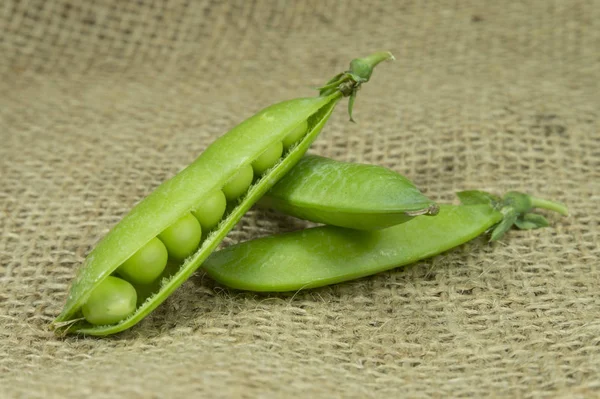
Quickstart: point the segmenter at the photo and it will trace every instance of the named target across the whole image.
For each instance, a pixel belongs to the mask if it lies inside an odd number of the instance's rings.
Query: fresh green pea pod
[[[405,222],[419,215],[436,215],[439,207],[419,191],[417,187],[405,177],[389,169],[381,166],[342,162],[314,155],[309,155],[302,158],[294,168],[262,197],[258,204],[262,207],[272,208],[286,214],[319,223],[363,230],[372,230],[385,228]]]
[[[107,335],[117,333],[136,324],[161,303],[197,269],[241,218],[245,212],[298,162],[322,129],[339,100],[366,81],[369,76],[351,67],[339,85],[314,98],[303,98],[286,101],[268,107],[243,122],[215,141],[190,165],[171,179],[165,182],[138,204],[102,239],[87,257],[72,285],[62,312],[52,324],[58,333],[79,333],[91,335]],[[140,305],[132,312],[124,311],[129,308],[120,304],[136,303],[136,298],[125,299],[113,294],[119,301],[109,315],[84,315],[81,310],[92,295],[96,306],[87,308],[91,311],[102,312],[103,307],[98,305],[98,296],[94,292],[108,292],[124,284],[116,283],[109,285],[104,281],[139,250],[174,224],[203,206],[203,202],[225,187],[228,194],[240,197],[230,198],[223,219],[208,233],[194,253],[179,262],[179,269],[167,278],[163,278],[157,291],[137,300]],[[241,195],[238,190],[240,171],[252,170],[252,164],[270,147],[298,131],[300,125],[305,132],[293,146],[269,169],[262,172]],[[361,59],[361,63],[373,68],[382,61],[393,58],[390,53],[381,52]],[[118,322],[101,326],[93,320],[115,320],[119,315],[123,318]],[[164,242],[171,255],[173,249],[169,247],[172,234],[168,234],[169,239]],[[183,231],[195,231],[201,235],[199,228],[187,229]],[[176,251],[176,256],[189,249]],[[186,243],[194,240],[186,238]]]
[[[219,283],[236,289],[267,292],[292,291],[323,286],[355,279],[409,264],[435,255],[467,242],[492,229],[492,240],[498,239],[510,226],[503,221],[514,220],[511,216],[535,215],[529,211],[535,207],[550,209],[566,215],[566,208],[561,204],[542,200],[519,193],[508,193],[502,200],[494,197],[483,198],[479,192],[463,192],[458,195],[464,205],[441,205],[438,216],[430,218],[420,217],[383,230],[363,231],[330,226],[325,226],[265,237],[230,246],[211,255],[203,265],[205,271]],[[537,218],[527,217],[528,224],[533,222]],[[544,222],[540,221],[537,227],[544,227]]]

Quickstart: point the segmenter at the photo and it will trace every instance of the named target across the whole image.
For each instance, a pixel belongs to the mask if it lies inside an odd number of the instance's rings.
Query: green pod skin
[[[397,224],[404,223],[419,215],[436,215],[439,207],[424,195],[406,178],[390,169],[374,165],[341,162],[314,155],[309,155],[302,158],[294,168],[283,178],[258,202],[258,206],[272,208],[286,214],[318,223],[362,230],[373,230],[386,228]]]
[[[132,327],[158,306],[197,269],[241,218],[245,212],[298,162],[315,139],[330,116],[334,108],[344,94],[341,90],[335,90],[319,97],[289,100],[267,107],[243,122],[215,141],[189,166],[172,178],[161,185],[128,213],[97,245],[87,257],[72,284],[63,310],[53,323],[53,327],[58,334],[77,333],[100,336],[113,334]],[[243,168],[250,166],[264,151],[276,142],[280,142],[300,125],[306,123],[308,127],[307,132],[291,150],[284,154],[280,161],[251,185],[247,192],[230,204],[223,218],[201,243],[199,249],[180,264],[178,271],[166,279],[162,279],[159,290],[145,298],[140,306],[127,318],[111,325],[92,325],[82,318],[81,309],[96,287],[139,249],[186,214],[198,208],[212,193],[223,188],[227,182]],[[390,53],[380,53],[378,58],[369,57],[373,67],[380,62],[390,58]],[[349,80],[343,84],[358,85]]]
[[[208,275],[223,285],[236,289],[263,292],[280,292],[319,287],[360,278],[408,264],[436,255],[469,241],[489,230],[501,226],[510,206],[499,207],[485,201],[467,201],[471,205],[441,205],[439,214],[432,218],[415,218],[405,223],[381,230],[369,231],[352,230],[333,226],[324,226],[256,239],[228,247],[211,255],[203,266]]]
[[[319,287],[360,278],[405,265],[433,256],[475,238],[502,219],[502,214],[486,205],[461,206],[441,205],[439,214],[432,218],[415,218],[411,221],[381,230],[365,231],[341,228],[334,226],[324,226],[266,237],[231,246],[212,254],[202,266],[210,277],[224,285],[235,289],[264,292],[282,292]]]

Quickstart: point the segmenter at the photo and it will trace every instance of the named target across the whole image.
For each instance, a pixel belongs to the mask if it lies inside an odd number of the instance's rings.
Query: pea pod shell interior
[[[442,205],[439,214],[434,217],[419,217],[387,229],[372,231],[362,231],[330,226],[319,227],[257,239],[234,245],[212,254],[203,265],[206,272],[217,281],[232,288],[244,290],[270,292],[292,291],[323,286],[363,277],[428,258],[464,243],[478,236],[502,219],[502,214],[487,205],[472,205],[466,206]]]
[[[403,176],[387,168],[375,165],[342,162],[314,155],[304,157],[299,163],[260,200],[259,204],[264,207],[270,207],[290,215],[320,223],[359,229],[380,229],[408,221],[412,218],[405,212],[426,210],[435,203],[424,196],[412,182]]]
[[[341,97],[338,92],[326,97],[304,98],[282,102],[266,108],[235,127],[212,144],[188,167],[160,186],[136,206],[104,237],[87,257],[71,287],[65,307],[54,323],[62,323],[73,318],[96,286],[142,246],[183,215],[201,204],[204,197],[223,186],[242,166],[248,165],[271,144],[282,139],[297,125],[308,118],[312,123],[306,136],[281,162],[255,184],[240,203],[219,226],[216,232],[206,239],[199,251],[189,258],[172,280],[162,288],[160,294],[145,303],[128,319],[117,326],[97,327],[70,326],[71,330],[99,335],[105,335],[122,330],[136,323],[160,303],[193,272],[218,244],[241,217],[269,188],[295,165],[316,137]]]

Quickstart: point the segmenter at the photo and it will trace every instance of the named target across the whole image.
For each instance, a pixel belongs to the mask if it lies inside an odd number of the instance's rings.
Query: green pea
[[[325,226],[266,237],[237,244],[212,254],[203,265],[206,272],[219,283],[236,289],[256,291],[291,291],[328,285],[360,278],[428,258],[467,242],[493,228],[492,239],[499,237],[494,231],[509,229],[505,222],[512,219],[510,215],[516,214],[518,219],[530,214],[531,206],[515,207],[508,193],[503,200],[491,202],[473,200],[472,194],[460,194],[461,201],[473,205],[441,205],[438,216],[431,218],[415,218],[405,223],[381,230],[364,231],[331,226]],[[533,201],[529,204],[566,213],[566,209],[558,203]],[[520,199],[525,202],[534,198],[519,193]],[[548,223],[538,222],[537,227],[543,227]],[[528,224],[537,218],[527,217]]]
[[[282,142],[277,142],[272,145],[252,163],[252,167],[254,171],[257,175],[262,175],[266,171],[275,165],[282,155],[283,151],[283,146]]]
[[[216,190],[205,199],[202,202],[202,206],[192,212],[199,222],[204,232],[207,232],[217,226],[223,215],[226,209],[226,197],[222,190]]]
[[[158,236],[165,245],[170,257],[181,260],[184,259],[193,253],[197,248],[201,240],[202,234],[200,223],[198,221],[191,213],[188,213],[162,232]]]
[[[292,145],[296,143],[306,134],[308,127],[307,123],[308,122],[304,121],[294,128],[289,134],[285,136],[282,142],[283,149],[288,150]]]
[[[61,314],[52,322],[57,334],[76,333],[101,336],[117,333],[135,325],[158,306],[194,273],[209,255],[217,248],[228,233],[257,201],[300,160],[325,125],[341,98],[350,95],[349,112],[352,106],[354,96],[360,86],[369,80],[373,68],[382,61],[393,58],[390,53],[377,53],[364,58],[359,71],[352,63],[348,71],[337,75],[323,86],[316,97],[294,99],[269,106],[241,123],[216,140],[190,165],[160,186],[140,202],[105,236],[87,256],[72,284]],[[203,241],[199,248],[183,261],[178,262],[177,272],[161,283],[157,292],[151,295],[125,320],[109,325],[98,326],[79,320],[81,310],[96,285],[108,277],[124,262],[146,244],[191,211],[198,208],[212,192],[223,189],[232,178],[244,169],[251,170],[252,163],[272,145],[283,140],[294,128],[305,122],[308,127],[305,137],[272,168],[261,176],[242,194],[240,200],[232,202],[223,218]]]
[[[223,186],[222,190],[225,196],[228,201],[232,201],[236,199],[246,192],[248,188],[251,184],[254,176],[253,169],[251,165],[246,165],[239,170],[236,175],[235,175]]]
[[[319,223],[364,230],[380,229],[405,222],[419,215],[436,215],[438,206],[419,191],[412,182],[403,176],[389,169],[375,165],[359,164],[335,161],[324,157],[310,155],[305,157],[259,201],[260,206],[273,208],[289,215]]]
[[[153,238],[144,246],[122,264],[117,270],[120,275],[131,283],[142,284],[147,284],[155,280],[162,272],[167,264],[168,254],[165,245],[157,238]]]
[[[137,295],[134,287],[126,281],[116,277],[110,276],[105,279],[91,292],[90,296],[82,308],[83,315],[88,322],[95,325],[107,325],[116,323],[128,317],[135,311]]]

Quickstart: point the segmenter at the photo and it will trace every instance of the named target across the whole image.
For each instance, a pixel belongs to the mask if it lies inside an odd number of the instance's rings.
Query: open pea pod
[[[262,207],[272,208],[286,214],[319,223],[363,230],[373,230],[385,228],[405,222],[419,215],[436,215],[439,207],[424,195],[420,191],[411,181],[390,169],[375,165],[342,162],[314,155],[309,155],[302,158],[294,168],[262,197],[258,204]]]
[[[552,210],[566,215],[567,211],[564,205],[513,192],[506,194],[502,199],[479,192],[470,191],[458,193],[463,205],[441,205],[438,216],[432,217],[417,217],[405,223],[380,230],[364,231],[333,226],[324,226],[260,238],[233,245],[212,254],[202,266],[208,275],[223,285],[240,290],[271,292],[293,291],[324,286],[351,280],[410,264],[433,256],[465,243],[490,230],[491,240],[499,239],[512,225],[511,221],[528,229],[547,226],[546,222],[532,216],[531,209],[537,207]],[[522,222],[514,222],[530,215]]]
[[[117,333],[136,324],[161,303],[197,269],[241,218],[245,212],[299,161],[321,130],[341,98],[367,80],[357,80],[352,64],[350,71],[344,73],[339,85],[314,98],[303,98],[286,101],[268,107],[243,122],[215,141],[188,167],[160,186],[132,209],[96,246],[87,257],[72,284],[63,311],[52,324],[58,333],[79,333],[93,335],[107,335]],[[366,65],[369,72],[379,63],[392,57],[390,53],[376,53],[358,60],[362,71]],[[218,209],[211,214],[205,209]]]

